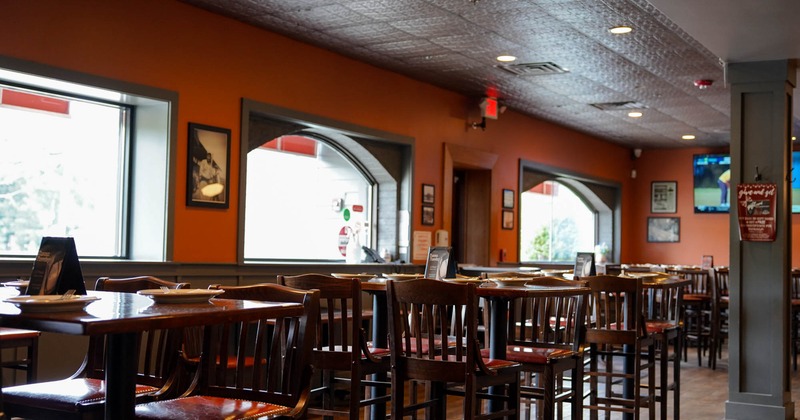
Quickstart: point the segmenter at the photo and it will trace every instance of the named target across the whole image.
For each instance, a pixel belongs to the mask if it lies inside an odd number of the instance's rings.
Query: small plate
[[[646,278],[657,277],[661,274],[654,272],[627,272],[623,275],[626,277],[637,278]]]
[[[211,298],[220,294],[224,293],[224,290],[198,289],[171,289],[167,290],[155,289],[138,290],[137,294],[149,297],[157,303],[195,303],[206,302]]]
[[[363,281],[367,281],[379,276],[378,274],[363,273],[359,274],[345,273],[331,273],[332,276],[338,278],[356,278]]]
[[[574,271],[570,269],[543,269],[540,271],[546,275],[561,275],[571,273]]]
[[[502,277],[500,278],[490,278],[489,280],[495,283],[499,287],[511,287],[516,286],[520,287],[525,285],[525,283],[531,281],[531,278],[517,277]]]
[[[459,277],[457,278],[446,278],[442,279],[443,281],[455,283],[473,283],[477,284],[482,283],[486,280],[481,279],[478,277]]]
[[[412,274],[388,273],[384,273],[383,276],[384,277],[388,279],[395,280],[408,280],[415,279],[423,277],[423,274]]]
[[[18,280],[14,281],[10,281],[2,283],[4,286],[16,288],[21,291],[27,289],[28,286],[30,282],[27,280]]]
[[[86,305],[101,298],[94,296],[75,295],[66,299],[62,299],[60,295],[23,295],[4,299],[5,302],[11,303],[18,307],[22,312],[55,312],[82,311]]]

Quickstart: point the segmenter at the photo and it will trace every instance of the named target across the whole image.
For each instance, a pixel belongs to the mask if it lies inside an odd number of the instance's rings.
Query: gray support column
[[[794,419],[794,408],[790,391],[790,335],[791,203],[790,191],[791,175],[791,141],[790,137],[792,97],[796,77],[795,62],[786,60],[729,64],[728,72],[732,93],[731,120],[731,169],[730,258],[729,395],[725,412],[726,419]],[[754,182],[757,171],[763,182],[778,184],[776,218],[777,237],[774,242],[746,242],[739,239],[735,185]]]

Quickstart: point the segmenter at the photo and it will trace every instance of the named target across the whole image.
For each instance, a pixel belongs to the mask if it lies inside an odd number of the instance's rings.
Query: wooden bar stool
[[[13,349],[26,348],[25,354],[20,358],[15,350],[14,358],[7,360],[4,356],[1,366],[8,369],[26,371],[26,382],[31,383],[35,382],[37,375],[38,342],[41,332],[35,330],[31,330],[11,328],[0,328],[0,349]],[[16,376],[15,374],[13,384],[16,385]]]

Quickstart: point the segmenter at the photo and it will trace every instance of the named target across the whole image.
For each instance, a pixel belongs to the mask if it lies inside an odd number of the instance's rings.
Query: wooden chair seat
[[[648,320],[645,325],[648,333],[664,333],[670,330],[674,330],[680,328],[680,325],[673,322],[668,321]]]
[[[39,410],[47,410],[61,412],[79,413],[89,406],[98,405],[103,406],[105,395],[105,382],[99,379],[87,378],[76,378],[3,388],[3,403],[8,404],[35,407]],[[135,390],[138,399],[158,391],[158,387],[137,384]]]
[[[293,408],[264,402],[199,395],[136,405],[136,418],[148,420],[176,420],[176,414],[180,412],[180,418],[189,419],[254,419],[271,418],[285,415],[290,413]]]
[[[560,348],[534,347],[526,346],[510,345],[506,347],[506,360],[520,363],[535,364],[545,364],[555,360],[569,358],[578,357],[579,354],[571,350]],[[488,358],[489,353],[489,349],[482,349],[481,354],[484,358]]]

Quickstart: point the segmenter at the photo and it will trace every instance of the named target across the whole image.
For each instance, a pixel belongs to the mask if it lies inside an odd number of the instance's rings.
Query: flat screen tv
[[[793,151],[792,156],[792,171],[790,172],[791,186],[791,203],[792,213],[800,213],[800,151]]]
[[[730,154],[702,154],[693,156],[693,181],[694,207],[695,213],[729,213],[731,196],[730,185]]]

